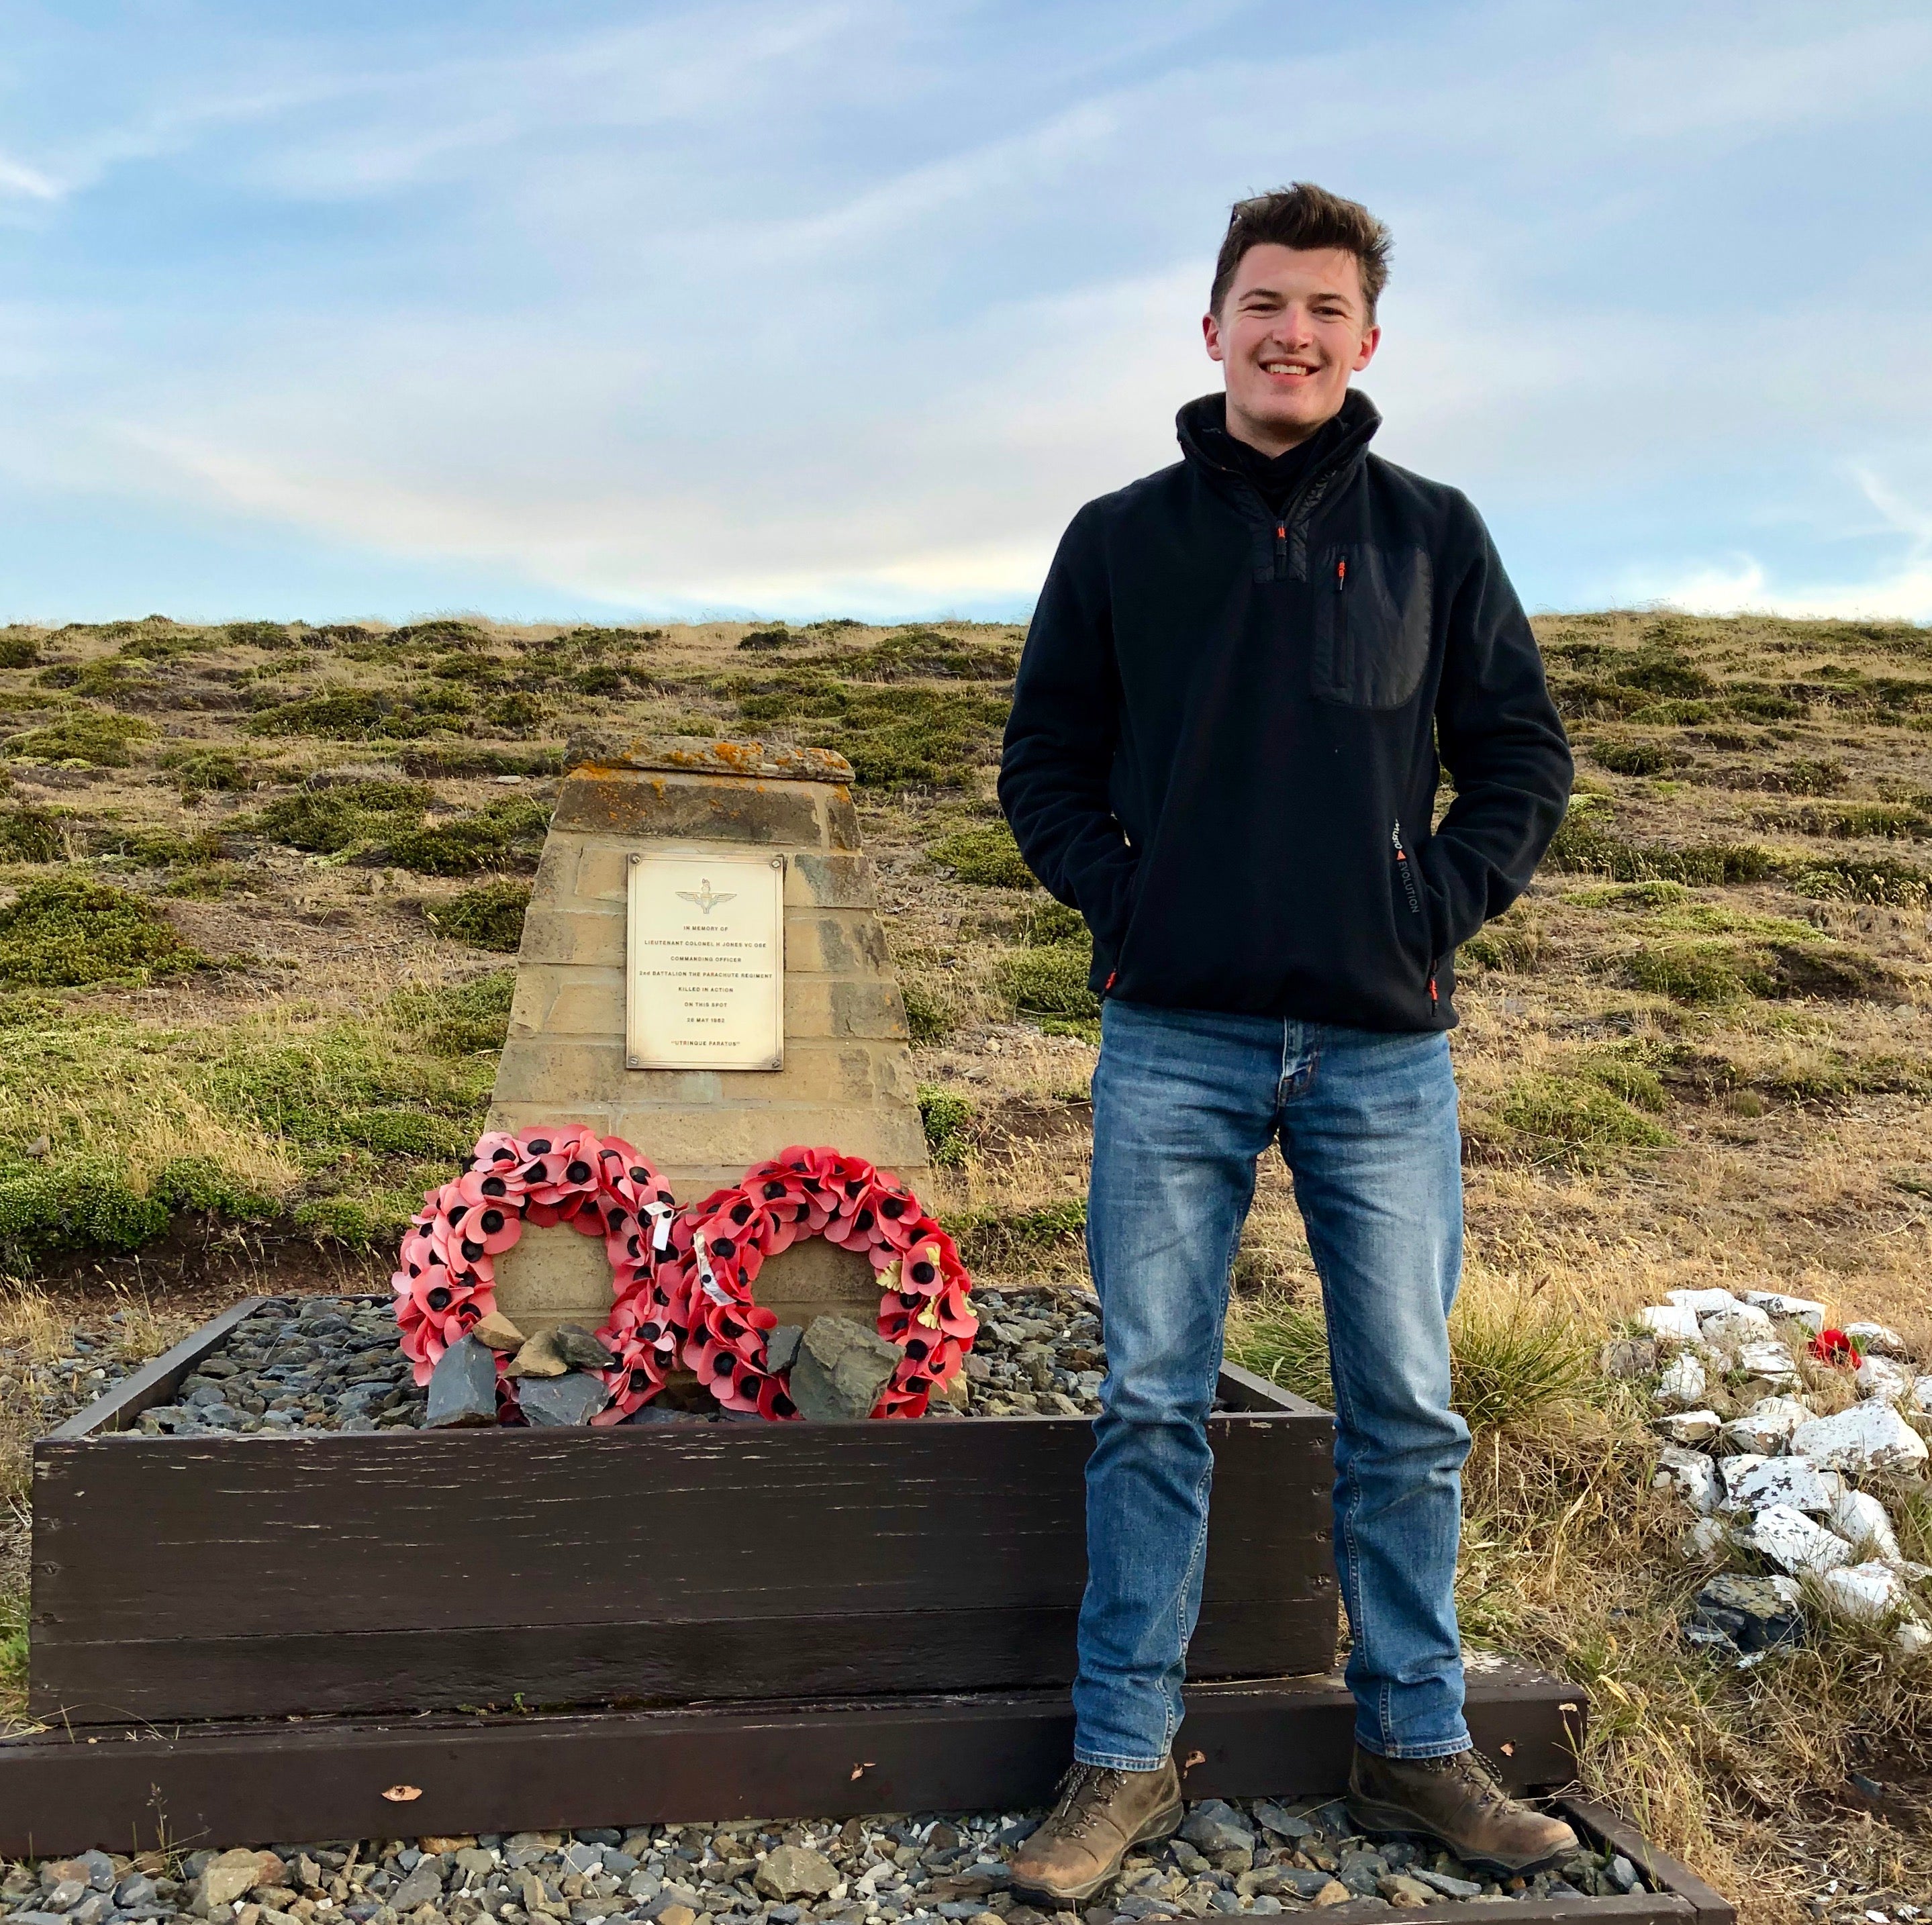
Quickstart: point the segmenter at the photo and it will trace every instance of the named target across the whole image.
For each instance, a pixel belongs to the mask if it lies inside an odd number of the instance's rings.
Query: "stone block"
[[[800,852],[792,854],[788,861],[785,896],[787,906],[873,910],[876,906],[874,873],[869,859],[855,854]]]
[[[777,1313],[782,1325],[807,1327],[821,1315],[844,1316],[874,1324],[878,1315],[880,1288],[869,1259],[859,1252],[844,1249],[820,1238],[800,1243],[765,1261],[754,1284],[753,1294],[758,1304]]]
[[[916,1111],[824,1105],[767,1104],[762,1106],[660,1106],[618,1111],[614,1122],[616,1132],[642,1150],[662,1167],[712,1165],[727,1167],[735,1182],[747,1166],[793,1144],[830,1145],[896,1168],[923,1165],[926,1160],[925,1139]]]
[[[596,1042],[556,1040],[545,1036],[512,1038],[514,1048],[506,1048],[500,1063],[495,1096],[496,1104],[533,1105],[545,1111],[539,1120],[569,1120],[576,1109],[594,1107],[621,1094],[625,1067],[622,1042]]]
[[[509,1033],[520,1036],[542,1035],[572,1039],[586,1037],[608,1038],[622,1044],[626,1028],[626,984],[623,969],[519,964],[509,1024]]]
[[[827,791],[824,798],[824,811],[827,842],[833,850],[856,851],[861,845],[859,823],[855,805],[848,790],[842,788]]]
[[[571,965],[622,969],[626,959],[626,925],[620,905],[598,911],[570,911],[532,907],[526,914],[518,958],[519,965]]]
[[[664,840],[723,841],[766,847],[787,845],[848,849],[856,847],[856,814],[848,796],[844,808],[852,816],[848,839],[838,839],[846,829],[830,829],[820,817],[821,795],[835,799],[839,791],[822,791],[820,785],[763,782],[586,769],[567,779],[560,791],[552,831]]]
[[[874,1038],[903,1040],[910,1038],[903,1001],[896,983],[887,979],[788,976],[785,986],[787,1039]]]
[[[785,966],[788,972],[836,974],[890,974],[890,958],[883,930],[876,916],[868,912],[788,913],[785,919]]]
[[[542,1228],[526,1227],[517,1244],[495,1258],[496,1306],[529,1338],[554,1329],[560,1323],[574,1323],[594,1332],[608,1320],[614,1298],[610,1267],[601,1239],[584,1235],[566,1224]]]

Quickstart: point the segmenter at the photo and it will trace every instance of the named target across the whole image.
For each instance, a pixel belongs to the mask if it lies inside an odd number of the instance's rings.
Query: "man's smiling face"
[[[1369,319],[1356,256],[1345,249],[1298,250],[1265,243],[1249,248],[1241,258],[1218,315],[1210,313],[1202,320],[1207,351],[1224,367],[1230,433],[1270,454],[1280,454],[1305,440],[1340,409],[1352,373],[1367,367],[1378,343],[1380,330]]]

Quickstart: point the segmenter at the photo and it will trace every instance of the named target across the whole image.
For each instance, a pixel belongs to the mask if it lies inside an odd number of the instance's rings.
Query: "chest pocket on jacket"
[[[1420,547],[1391,549],[1356,544],[1324,550],[1312,575],[1315,604],[1312,676],[1314,694],[1324,700],[1375,710],[1399,708],[1414,695],[1429,659],[1432,625],[1432,581],[1429,556]]]

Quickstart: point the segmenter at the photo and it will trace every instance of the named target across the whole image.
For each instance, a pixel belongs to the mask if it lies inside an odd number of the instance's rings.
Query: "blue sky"
[[[694,6],[417,1],[0,4],[0,620],[265,616],[322,621],[459,608],[532,619],[752,612],[793,616],[1024,613],[1064,523],[1082,501],[1172,460],[1175,407],[1219,383],[1198,331],[1213,256],[1232,198],[1301,177],[1365,199],[1396,231],[1382,353],[1362,382],[1386,415],[1380,451],[1472,494],[1532,608],[1647,602],[1932,618],[1932,10],[1922,3],[1283,4],[708,0]]]

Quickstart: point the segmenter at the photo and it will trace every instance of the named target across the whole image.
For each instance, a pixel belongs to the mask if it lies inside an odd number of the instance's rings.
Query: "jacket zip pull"
[[[1286,577],[1287,560],[1287,528],[1286,521],[1278,523],[1276,529],[1276,574],[1278,579]]]
[[[1432,963],[1428,981],[1428,988],[1432,1008],[1432,1014],[1436,1013],[1439,1005],[1436,980]]]
[[[1338,595],[1343,592],[1346,586],[1346,558],[1340,558],[1337,562],[1336,579]]]

